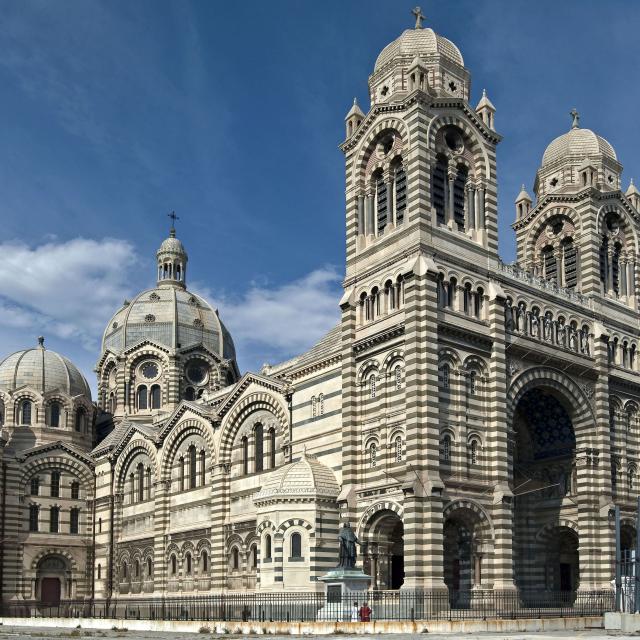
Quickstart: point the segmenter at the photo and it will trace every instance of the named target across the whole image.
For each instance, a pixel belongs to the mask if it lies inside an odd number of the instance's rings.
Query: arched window
[[[635,478],[636,470],[635,468],[632,464],[628,469],[627,477],[628,489],[632,491],[635,487]]]
[[[300,533],[295,532],[291,535],[290,544],[291,550],[290,548],[291,556],[289,557],[296,559],[302,558],[302,542]]]
[[[248,438],[245,436],[241,438],[242,454],[243,474],[246,475],[249,473],[249,453]]]
[[[50,497],[59,497],[60,489],[60,473],[57,471],[52,471],[50,481]]]
[[[109,404],[108,409],[109,413],[114,414],[116,410],[116,401],[115,394],[112,392],[109,397]]]
[[[76,410],[75,419],[75,430],[78,432],[82,432],[86,430],[86,423],[85,418],[86,414],[84,408],[81,407]]]
[[[557,266],[556,259],[553,247],[548,246],[543,249],[541,254],[544,273],[544,277],[549,280],[557,281]]]
[[[192,489],[196,488],[197,480],[196,457],[196,449],[194,445],[190,445],[188,450],[189,468],[189,488]]]
[[[376,398],[376,376],[375,374],[371,374],[369,378],[369,397],[372,399]]]
[[[50,406],[50,426],[56,428],[60,427],[60,404],[56,402],[52,402]]]
[[[398,366],[396,366],[394,370],[395,384],[395,389],[397,390],[401,390],[402,388],[402,368],[399,364]]]
[[[146,499],[150,499],[151,497],[151,468],[147,466],[146,473],[146,484],[145,489],[146,487],[145,495]]]
[[[187,552],[185,557],[186,565],[186,574],[191,574],[192,570],[192,558],[191,553]]]
[[[474,314],[476,318],[481,319],[483,315],[484,297],[484,291],[482,288],[478,288],[475,296],[474,297]]]
[[[79,499],[79,490],[80,486],[78,481],[73,481],[71,484],[71,498],[74,499]]]
[[[369,449],[369,457],[370,467],[376,467],[377,463],[377,446],[375,442],[370,444]]]
[[[476,395],[477,391],[477,375],[475,371],[471,371],[469,375],[469,391],[470,395]]]
[[[442,460],[446,462],[450,461],[451,457],[451,437],[449,434],[445,434],[442,439],[442,447],[441,451],[442,455]]]
[[[139,578],[140,576],[140,563],[138,559],[136,559],[134,565],[134,577]]]
[[[447,307],[451,309],[455,309],[455,302],[457,293],[457,279],[453,277],[449,281],[449,285],[447,289]]]
[[[207,573],[209,569],[209,560],[208,555],[206,550],[203,550],[201,556],[201,569],[203,573]]]
[[[466,226],[465,222],[465,191],[468,175],[468,171],[466,167],[461,165],[457,169],[456,176],[454,182],[454,223],[456,224],[459,231],[464,231]]]
[[[29,531],[33,532],[37,532],[39,529],[39,505],[32,504],[29,508]]]
[[[396,462],[401,462],[403,459],[403,446],[402,437],[398,435],[395,439],[395,456]]]
[[[254,429],[255,447],[255,471],[259,472],[263,471],[264,467],[264,432],[262,424],[258,423]]]
[[[147,398],[148,394],[146,385],[140,385],[137,389],[137,406],[139,410],[146,410],[148,406],[147,403]]]
[[[142,463],[138,463],[136,470],[137,478],[137,500],[140,502],[144,501],[144,467]]]
[[[70,511],[70,534],[79,534],[79,518],[80,510],[77,508],[72,508]]]
[[[442,368],[442,383],[443,389],[444,389],[448,390],[450,385],[450,365],[445,363]]]
[[[200,486],[205,486],[206,482],[206,455],[204,450],[201,450],[199,456],[199,466]]]
[[[156,384],[151,387],[150,397],[151,405],[151,409],[157,409],[161,408],[161,391],[160,386]]]
[[[264,547],[265,551],[264,555],[266,560],[271,560],[272,556],[272,541],[271,536],[270,534],[266,534],[264,540]]]
[[[180,484],[180,490],[183,491],[185,490],[185,471],[184,458],[180,456],[179,460],[179,464]]]
[[[130,473],[129,478],[129,504],[133,504],[135,500],[135,478],[133,473]]]
[[[253,544],[251,547],[249,556],[250,560],[250,568],[255,571],[257,567],[258,561],[258,552],[257,545]]]
[[[187,401],[191,401],[195,400],[195,391],[193,387],[187,387],[185,391],[185,398]]]
[[[317,400],[315,395],[311,397],[312,417],[315,418],[317,414]]]
[[[378,235],[382,235],[387,224],[389,207],[388,206],[388,199],[387,186],[381,172],[377,177],[375,186],[376,192],[376,202],[375,200],[377,216],[377,231]]]
[[[469,451],[470,465],[478,465],[478,441],[474,439],[470,443]]]
[[[562,246],[564,286],[567,288],[575,288],[577,285],[577,251],[572,239],[567,239],[562,242]]]
[[[30,483],[30,495],[35,496],[39,496],[40,480],[38,476],[35,476],[31,478]]]
[[[60,508],[57,506],[52,506],[50,509],[50,525],[49,529],[50,533],[59,533],[59,516]]]
[[[152,560],[149,556],[146,561],[146,573],[149,579],[152,575],[153,569],[152,564]]]
[[[324,394],[320,393],[318,397],[318,415],[321,416],[324,414]]]
[[[128,575],[128,566],[126,561],[123,561],[122,564],[122,579],[125,580],[127,579]]]
[[[101,571],[102,569],[101,564],[98,564],[97,569],[97,579],[100,580],[101,578]]]
[[[233,547],[232,550],[232,568],[234,571],[239,569],[239,551],[237,547]]]
[[[170,567],[171,575],[176,575],[177,571],[177,561],[176,557],[173,553],[170,558]]]
[[[28,400],[24,400],[21,405],[21,412],[20,418],[21,424],[26,425],[30,425],[32,420],[32,403]]]
[[[269,465],[271,469],[275,468],[276,464],[276,432],[274,428],[269,429],[269,439],[270,447],[269,454],[270,458]]]

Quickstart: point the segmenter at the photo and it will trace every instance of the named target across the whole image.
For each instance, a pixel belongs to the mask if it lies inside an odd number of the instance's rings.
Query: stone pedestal
[[[372,579],[359,568],[348,569],[340,568],[331,569],[327,574],[317,579],[324,583],[326,588],[326,605],[318,611],[317,620],[352,621],[352,609],[354,602],[358,602],[358,609],[368,597],[368,589]]]

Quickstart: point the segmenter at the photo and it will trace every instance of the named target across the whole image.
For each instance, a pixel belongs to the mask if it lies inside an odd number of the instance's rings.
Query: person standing
[[[351,609],[351,622],[358,622],[359,620],[359,612],[358,603],[353,601],[353,605]]]
[[[364,602],[362,607],[360,609],[359,613],[361,622],[369,622],[371,618],[371,614],[372,612],[370,608],[369,607],[367,602]]]

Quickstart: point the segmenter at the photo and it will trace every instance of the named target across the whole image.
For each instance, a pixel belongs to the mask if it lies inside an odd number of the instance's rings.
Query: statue
[[[343,527],[340,531],[338,537],[340,545],[339,556],[339,562],[338,567],[345,569],[354,569],[357,557],[357,552],[356,545],[360,544],[349,523],[344,523]]]

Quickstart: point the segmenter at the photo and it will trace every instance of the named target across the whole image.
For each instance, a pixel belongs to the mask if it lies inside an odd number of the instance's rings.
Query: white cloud
[[[218,296],[215,300],[222,319],[233,337],[240,360],[251,369],[255,369],[267,361],[274,363],[291,357],[308,349],[339,321],[340,276],[334,267],[324,267],[315,270],[301,278],[285,284],[270,286],[268,282],[253,282],[248,290],[241,297]],[[205,298],[212,301],[213,297],[205,288],[195,286]]]
[[[101,334],[110,313],[118,308],[129,290],[131,269],[137,260],[132,245],[125,241],[114,239],[93,240],[78,238],[63,242],[51,241],[35,247],[20,243],[9,242],[0,244],[3,267],[0,271],[0,326],[47,334],[53,334],[59,338],[79,341],[85,349],[97,351]]]

